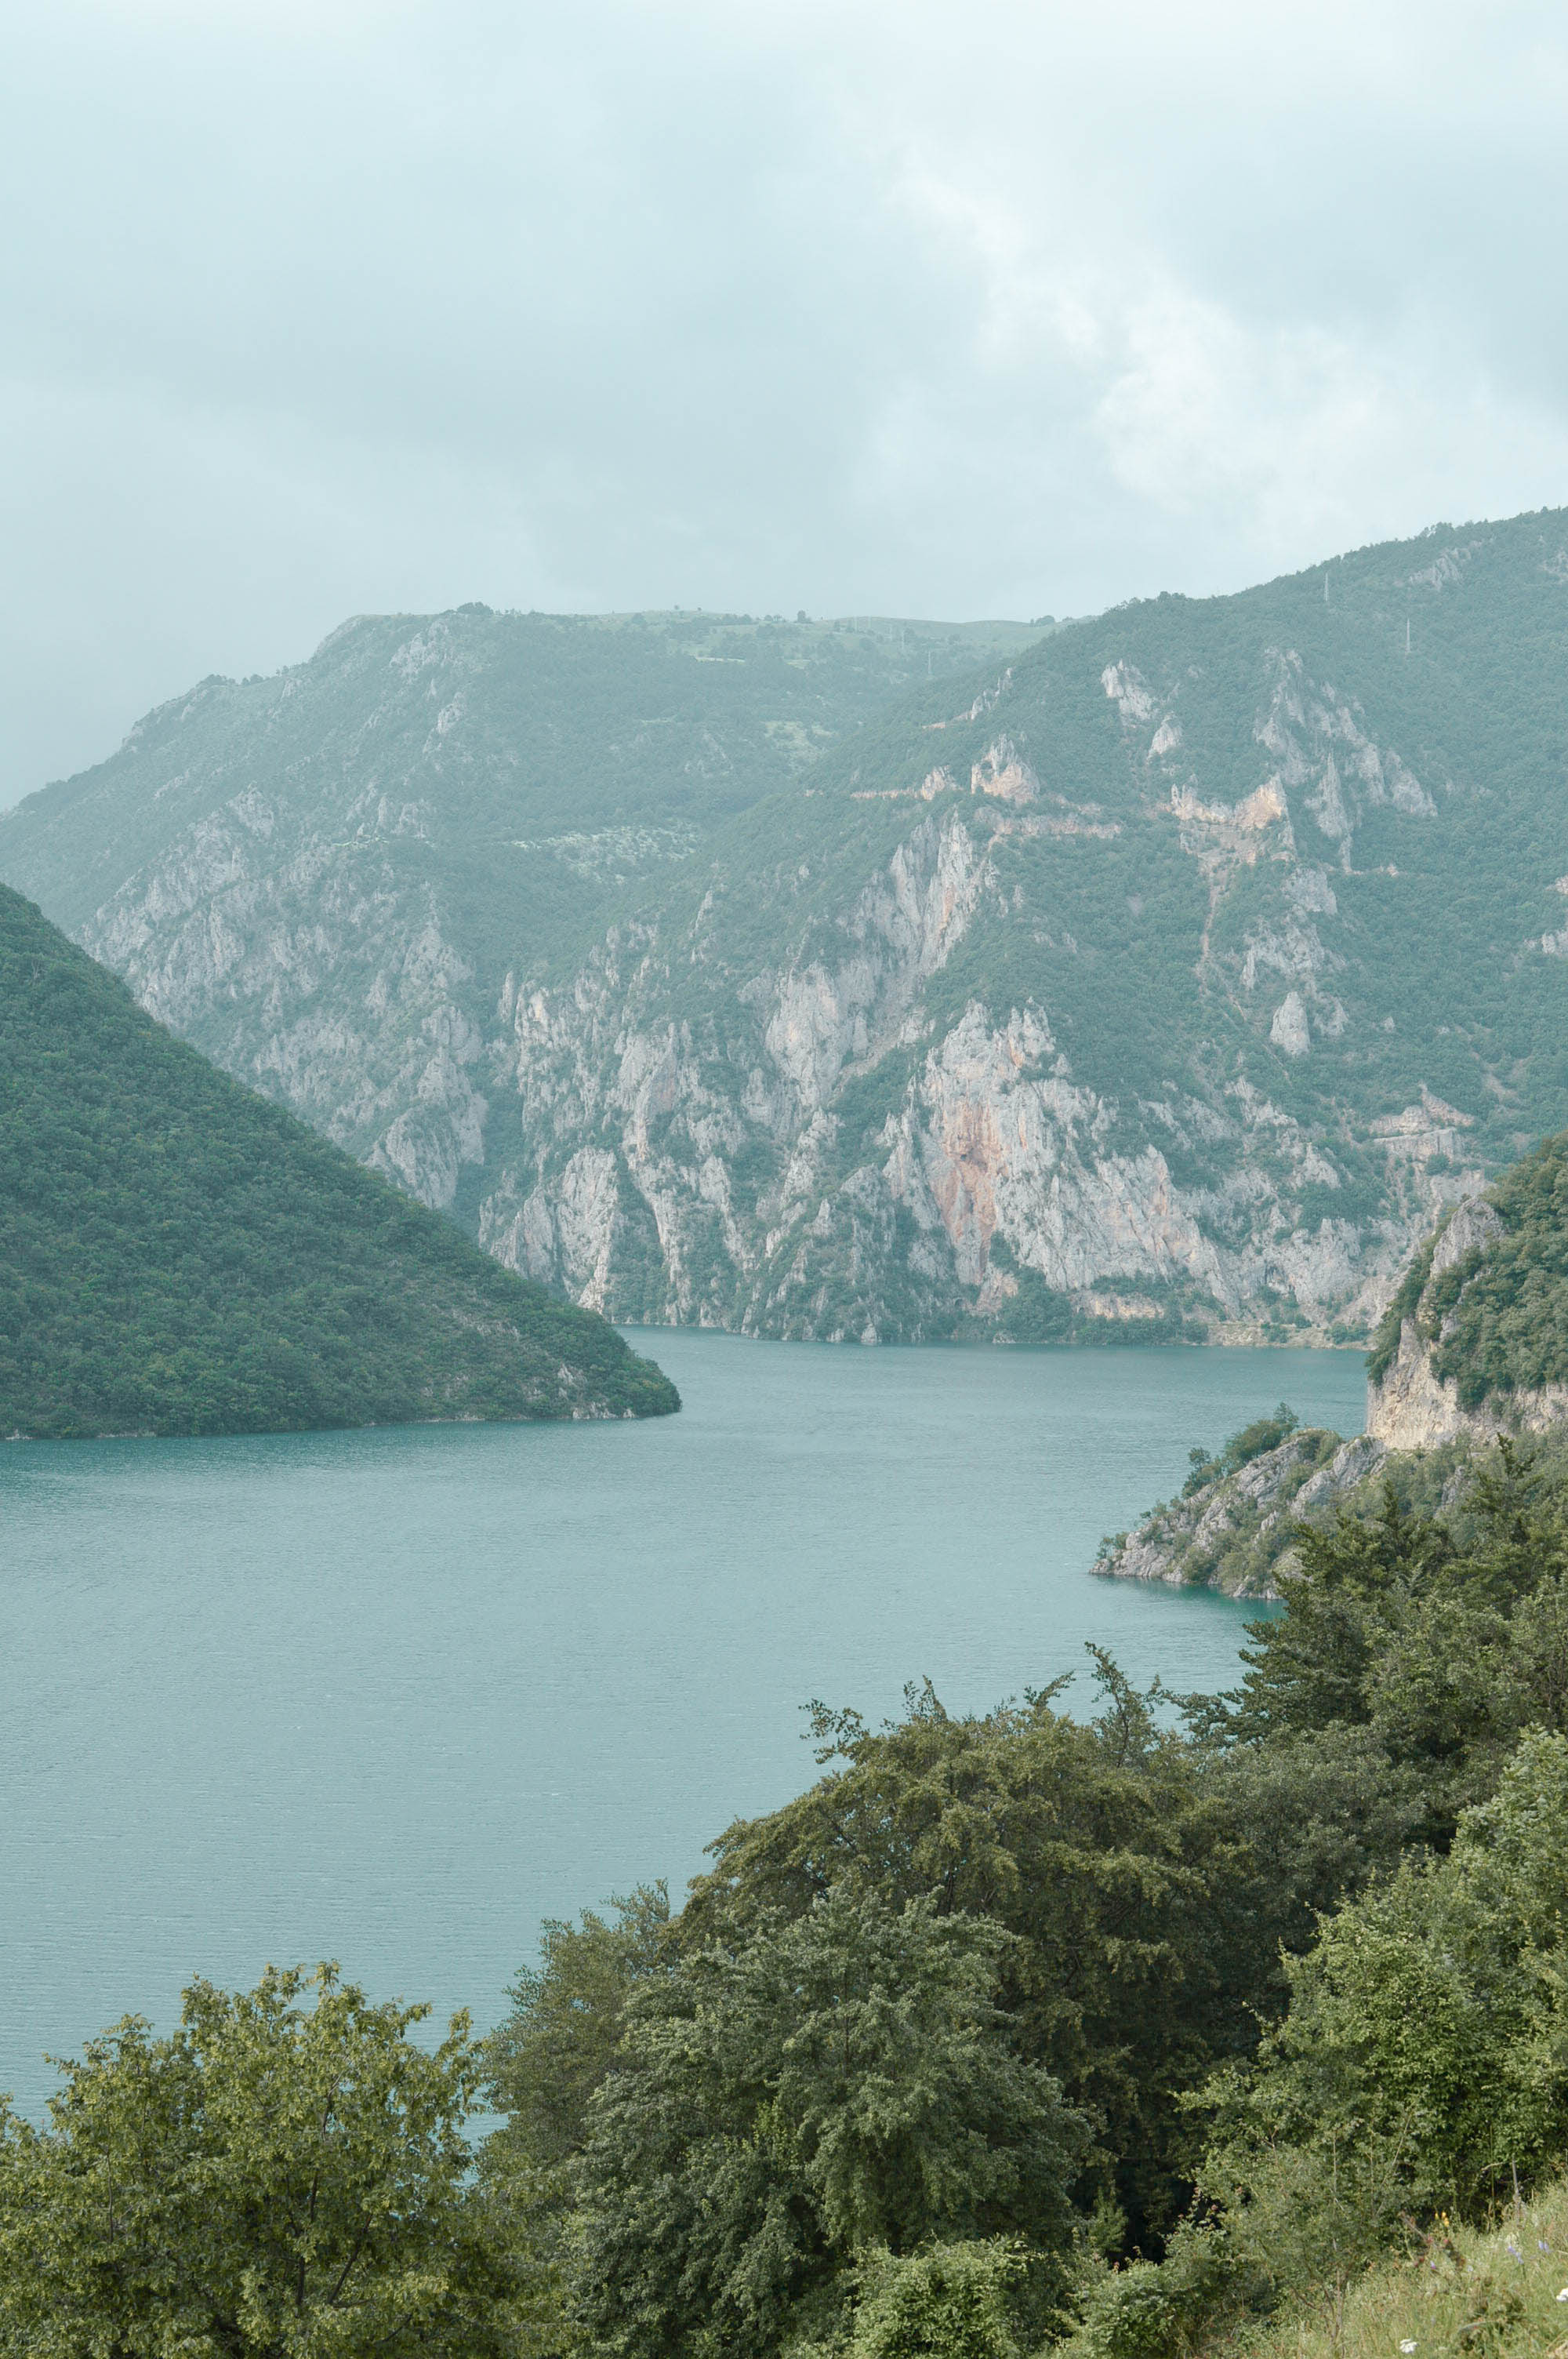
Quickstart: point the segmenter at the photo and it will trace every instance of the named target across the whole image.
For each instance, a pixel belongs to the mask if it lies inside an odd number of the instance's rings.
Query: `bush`
[[[1018,2348],[1009,2320],[1009,2295],[1026,2267],[1023,2256],[1006,2244],[993,2241],[938,2244],[903,2257],[880,2252],[863,2267],[862,2295],[850,2346],[852,2359],[1014,2359]]]

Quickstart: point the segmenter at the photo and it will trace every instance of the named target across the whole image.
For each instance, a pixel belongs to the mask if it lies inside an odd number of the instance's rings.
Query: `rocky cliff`
[[[1347,1440],[1325,1429],[1297,1430],[1237,1465],[1213,1462],[1213,1471],[1190,1482],[1177,1499],[1156,1506],[1133,1530],[1108,1538],[1092,1570],[1103,1575],[1213,1589],[1239,1597],[1268,1599],[1277,1595],[1276,1578],[1281,1560],[1289,1561],[1300,1525],[1328,1522],[1379,1470],[1388,1452],[1382,1443],[1366,1435]]]
[[[1541,1434],[1568,1423],[1568,1138],[1550,1140],[1477,1201],[1465,1204],[1447,1218],[1418,1253],[1383,1321],[1369,1364],[1368,1433],[1391,1451],[1430,1450],[1459,1438],[1485,1442],[1503,1435]]]
[[[730,945],[738,890],[788,939],[796,877],[716,881],[687,921],[614,934],[563,991],[503,989],[503,1045],[491,1065],[491,1096],[517,1103],[517,1145],[480,1208],[480,1236],[504,1259],[592,1304],[655,1318],[709,1320],[762,1332],[874,1339],[945,1332],[957,1315],[1018,1335],[1060,1332],[1064,1310],[1105,1326],[1167,1322],[1172,1300],[1239,1326],[1282,1297],[1318,1323],[1388,1281],[1402,1232],[1329,1218],[1300,1229],[1286,1201],[1292,1180],[1335,1188],[1339,1174],[1302,1124],[1243,1078],[1212,1096],[1170,1091],[1136,1107],[1079,1071],[1037,998],[1005,1007],[949,983],[959,951],[1012,913],[1000,858],[1007,834],[954,802],[919,816],[881,867],[784,962],[746,971]],[[1402,1113],[1401,1148],[1461,1118],[1419,1106]]]
[[[502,1260],[615,1316],[834,1338],[1364,1337],[1421,1234],[1568,1109],[1552,1043],[1568,1012],[1568,815],[1558,776],[1568,727],[1568,519],[1534,517],[1368,552],[1239,599],[1152,602],[989,653],[963,639],[652,618],[598,627],[485,614],[360,621],[279,681],[210,684],[145,723],[116,758],[0,821],[0,863],[178,1031],[475,1234]]]
[[[1388,1483],[1404,1497],[1424,1490],[1424,1506],[1454,1507],[1498,1441],[1550,1435],[1545,1459],[1533,1448],[1528,1460],[1560,1463],[1568,1428],[1568,1134],[1544,1142],[1485,1191],[1449,1212],[1419,1246],[1382,1318],[1369,1359],[1368,1430],[1349,1441],[1322,1430],[1300,1430],[1285,1407],[1231,1439],[1217,1459],[1195,1450],[1192,1473],[1178,1497],[1156,1506],[1133,1530],[1107,1538],[1094,1569],[1104,1575],[1218,1589],[1238,1596],[1273,1596],[1280,1571],[1291,1563],[1301,1528],[1338,1516],[1379,1513]]]

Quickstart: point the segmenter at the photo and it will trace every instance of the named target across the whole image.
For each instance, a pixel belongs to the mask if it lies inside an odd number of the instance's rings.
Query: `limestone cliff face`
[[[1377,1310],[1407,1238],[1403,1229],[1322,1214],[1309,1226],[1292,1216],[1281,1170],[1321,1192],[1338,1184],[1334,1162],[1295,1118],[1249,1081],[1128,1104],[1113,1076],[1079,1072],[1057,1041],[1048,1005],[933,992],[958,948],[1004,904],[999,861],[1020,829],[1114,841],[1120,825],[1076,808],[1040,813],[1041,783],[1009,736],[989,734],[963,787],[946,769],[923,780],[904,835],[782,964],[737,962],[731,940],[741,879],[676,919],[658,911],[608,929],[567,982],[551,987],[509,974],[489,1002],[418,863],[437,815],[431,799],[358,791],[303,803],[245,789],[196,818],[92,914],[81,936],[156,1014],[436,1208],[451,1208],[466,1186],[480,1241],[506,1264],[617,1316],[866,1341],[943,1332],[957,1315],[1009,1329],[1032,1282],[1103,1321],[1155,1316],[1168,1294],[1238,1333],[1283,1297],[1314,1327]],[[1319,981],[1331,965],[1314,926],[1334,901],[1321,869],[1293,863],[1284,799],[1271,781],[1240,810],[1170,790],[1177,839],[1216,890],[1270,842],[1289,866],[1282,923],[1249,935],[1238,973],[1244,995],[1278,972],[1297,986],[1272,1032],[1293,1057],[1328,1023]],[[1391,1159],[1431,1149],[1423,1111],[1405,1109]],[[1168,766],[1182,742],[1173,723],[1160,723],[1149,759]],[[1141,725],[1139,681],[1120,679],[1121,714]],[[871,1100],[881,1121],[853,1135],[846,1108]]]
[[[1498,981],[1528,964],[1536,996],[1568,984],[1556,935],[1568,842],[1518,875],[1519,814],[1506,814],[1507,896],[1488,897],[1486,832],[1504,798],[1455,774],[1438,724],[1371,660],[1390,582],[1407,604],[1425,578],[1406,551],[1368,575],[1363,622],[1349,625],[1350,560],[1329,614],[1290,583],[1210,609],[1152,601],[972,663],[935,639],[901,673],[896,719],[878,718],[862,640],[836,626],[579,625],[550,617],[361,618],[277,680],[208,683],[144,723],[113,761],[0,821],[0,867],[114,968],[162,1021],[428,1203],[449,1211],[503,1260],[618,1317],[845,1339],[1179,1332],[1350,1342],[1377,1322],[1416,1240],[1546,1124],[1524,1093],[1533,1037],[1476,1049],[1529,997]],[[1375,1415],[1437,1426],[1450,1415],[1400,1355]],[[1541,570],[1533,521],[1505,586],[1554,627],[1563,585]],[[1433,922],[1463,928],[1434,984],[1411,941]],[[1525,725],[1487,678],[1465,706],[1465,746],[1494,711]],[[1481,559],[1421,591],[1449,612],[1482,581]],[[1483,1020],[1465,995],[1490,960]]]
[[[1365,1434],[1346,1441],[1322,1429],[1298,1430],[1232,1473],[1221,1473],[1148,1516],[1134,1530],[1107,1541],[1093,1570],[1103,1575],[1215,1589],[1238,1596],[1272,1598],[1280,1566],[1290,1561],[1296,1525],[1331,1519],[1348,1495],[1378,1472],[1386,1455],[1385,1444]]]
[[[239,797],[182,834],[156,863],[119,889],[81,930],[85,948],[121,973],[157,1019],[211,1049],[254,1084],[267,1088],[335,1140],[439,1210],[452,1205],[462,1165],[482,1162],[487,1102],[478,1083],[484,1047],[468,964],[427,904],[378,857],[384,829],[395,835],[418,823],[415,810],[348,811],[343,831],[324,824],[328,814],[280,814],[254,795]]]
[[[611,936],[566,991],[503,990],[499,1014],[507,1032],[485,1083],[492,1105],[515,1096],[524,1153],[503,1163],[480,1211],[481,1239],[513,1266],[562,1285],[586,1304],[650,1318],[721,1321],[750,1331],[874,1340],[927,1332],[957,1304],[1005,1329],[1031,1280],[1103,1320],[1146,1316],[1158,1306],[1138,1288],[1175,1288],[1219,1320],[1241,1322],[1284,1289],[1317,1321],[1388,1282],[1394,1257],[1387,1235],[1328,1215],[1303,1232],[1281,1207],[1280,1162],[1311,1184],[1336,1176],[1305,1131],[1261,1093],[1239,1082],[1218,1105],[1195,1097],[1140,1106],[1134,1137],[1119,1098],[1076,1077],[1041,1005],[998,1007],[977,995],[938,1018],[931,988],[998,889],[993,845],[952,808],[925,815],[853,897],[814,957],[746,976],[723,1007],[672,1018],[684,972],[702,963],[712,915],[707,902],[673,939],[654,929]],[[1217,1184],[1180,1184],[1167,1157],[1198,1152],[1222,1167]],[[868,1094],[885,1110],[874,1126],[852,1125],[849,1110]]]
[[[1557,1384],[1499,1392],[1474,1408],[1461,1406],[1457,1381],[1440,1377],[1434,1365],[1429,1307],[1434,1283],[1473,1252],[1482,1253],[1502,1233],[1503,1223],[1491,1206],[1478,1200],[1459,1208],[1436,1239],[1426,1282],[1414,1311],[1401,1319],[1398,1348],[1381,1378],[1368,1380],[1367,1431],[1391,1451],[1430,1450],[1462,1436],[1486,1442],[1505,1435],[1545,1432],[1568,1421],[1568,1386]],[[1452,1330],[1452,1313],[1434,1339],[1441,1343]]]

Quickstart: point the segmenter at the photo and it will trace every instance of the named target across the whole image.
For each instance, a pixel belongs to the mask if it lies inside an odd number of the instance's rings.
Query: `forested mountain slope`
[[[473,614],[351,625],[298,672],[167,708],[100,770],[35,798],[0,827],[0,862],[177,1028],[432,1202],[452,1208],[500,1257],[618,1314],[829,1336],[1366,1333],[1432,1218],[1568,1116],[1568,516],[1546,513],[1369,549],[1231,598],[1134,603],[943,679],[934,643],[738,625],[579,626]],[[535,677],[559,642],[572,661],[546,695]]]
[[[1459,1438],[1489,1440],[1500,1433],[1543,1432],[1568,1423],[1568,1135],[1549,1139],[1478,1199],[1444,1222],[1415,1257],[1380,1324],[1369,1363],[1368,1432],[1394,1449],[1428,1449]]]
[[[121,1432],[234,1432],[449,1419],[634,1415],[676,1408],[675,1388],[607,1325],[503,1271],[446,1222],[365,1171],[282,1109],[241,1088],[152,1021],[124,990],[18,896],[0,886],[0,1433],[47,1437]]]

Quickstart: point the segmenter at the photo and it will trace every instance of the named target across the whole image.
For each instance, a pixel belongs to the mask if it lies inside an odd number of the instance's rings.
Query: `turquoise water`
[[[0,2084],[33,2111],[53,2081],[40,2062],[131,2009],[167,2024],[190,1976],[250,1983],[265,1962],[333,1956],[371,1988],[493,2018],[546,1915],[565,1915],[661,1874],[678,1890],[729,1819],[779,1804],[815,1774],[799,1707],[816,1696],[880,1717],[898,1711],[904,1681],[930,1676],[949,1709],[981,1707],[1083,1664],[1086,1640],[1107,1644],[1137,1680],[1211,1689],[1232,1680],[1246,1613],[1224,1601],[1092,1579],[1096,1543],[1180,1483],[1191,1442],[1211,1445],[1285,1395],[1307,1420],[1360,1429],[1362,1365],[1356,1355],[1279,1351],[858,1351],[664,1332],[641,1338],[682,1388],[683,1414],[646,1425],[427,1429],[262,1440],[13,1445],[0,1451],[0,1643],[8,1703],[0,1730]]]

